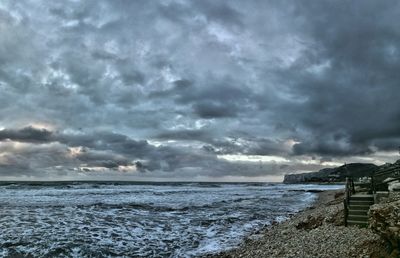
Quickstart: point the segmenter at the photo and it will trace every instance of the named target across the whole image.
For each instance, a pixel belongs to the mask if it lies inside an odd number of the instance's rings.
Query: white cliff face
[[[304,174],[287,174],[289,175],[285,175],[284,178],[283,183],[300,183],[305,182],[305,178]]]
[[[334,169],[328,168],[321,170],[317,172],[313,172],[296,174],[288,174],[284,176],[284,180],[283,183],[296,183],[313,182],[324,181],[328,181],[330,173],[334,171]]]

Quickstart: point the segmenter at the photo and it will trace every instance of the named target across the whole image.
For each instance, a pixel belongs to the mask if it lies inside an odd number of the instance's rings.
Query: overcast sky
[[[296,1],[228,1],[206,0],[193,1],[175,0],[148,1],[108,0],[79,1],[1,0],[0,9],[0,179],[41,180],[72,179],[266,181],[281,180],[283,174],[310,171],[351,162],[393,162],[397,159],[400,142],[400,1]]]

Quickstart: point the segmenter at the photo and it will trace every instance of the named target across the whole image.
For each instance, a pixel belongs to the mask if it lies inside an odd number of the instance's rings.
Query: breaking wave
[[[111,256],[130,257],[134,256],[149,257],[189,257],[216,252],[234,247],[249,234],[275,221],[280,221],[310,205],[316,197],[314,191],[341,188],[342,186],[260,184],[177,183],[75,182],[17,183],[0,184],[0,257],[32,256],[37,257],[106,257]]]

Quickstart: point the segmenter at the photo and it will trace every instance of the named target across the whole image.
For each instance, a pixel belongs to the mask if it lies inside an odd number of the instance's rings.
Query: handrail
[[[350,198],[352,194],[355,194],[355,190],[354,183],[353,179],[349,177],[346,177],[345,193],[344,206],[344,222],[345,226],[347,226],[347,222],[349,206]]]
[[[395,171],[400,169],[400,165],[395,165],[397,166],[393,166],[385,169],[380,170],[376,170],[373,175],[375,177],[377,177],[385,175],[390,174]]]
[[[370,193],[375,194],[376,192],[376,185],[374,177],[375,176],[371,176],[371,182]]]
[[[349,226],[347,224],[347,220],[349,212],[347,200],[344,199],[343,201],[344,205],[344,223],[345,227]]]
[[[389,182],[393,181],[398,180],[400,179],[400,165],[396,165],[386,169],[374,171],[376,172],[371,176],[372,192],[375,194],[378,186],[386,184]],[[378,180],[378,178],[386,175],[391,175],[389,174],[394,174],[392,175],[396,177],[392,180],[384,182],[380,182],[380,180]]]
[[[387,184],[391,182],[393,182],[399,180],[400,180],[400,177],[395,177],[397,178],[393,178],[390,180],[384,181],[386,182],[375,183],[375,187],[376,186]]]
[[[379,170],[379,169],[375,170],[373,174],[370,176],[371,180],[370,184],[371,184],[370,190],[374,195],[378,189],[378,186],[385,184],[392,181],[399,180],[400,178],[400,164],[396,164],[384,169]],[[345,199],[343,200],[344,206],[344,223],[346,227],[347,225],[347,221],[349,213],[349,210],[350,198],[355,192],[354,182],[353,178],[349,177],[346,177],[345,195]],[[384,182],[381,181],[383,181],[381,177],[388,175],[391,175],[391,173],[394,178],[388,181]]]

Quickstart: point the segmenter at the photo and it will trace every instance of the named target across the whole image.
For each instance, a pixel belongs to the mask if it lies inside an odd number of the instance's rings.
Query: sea
[[[195,257],[230,249],[235,247],[251,234],[273,223],[284,221],[294,214],[312,205],[316,198],[315,192],[334,189],[341,189],[344,185],[313,185],[269,183],[186,183],[98,182],[4,182],[0,184],[0,257]]]

